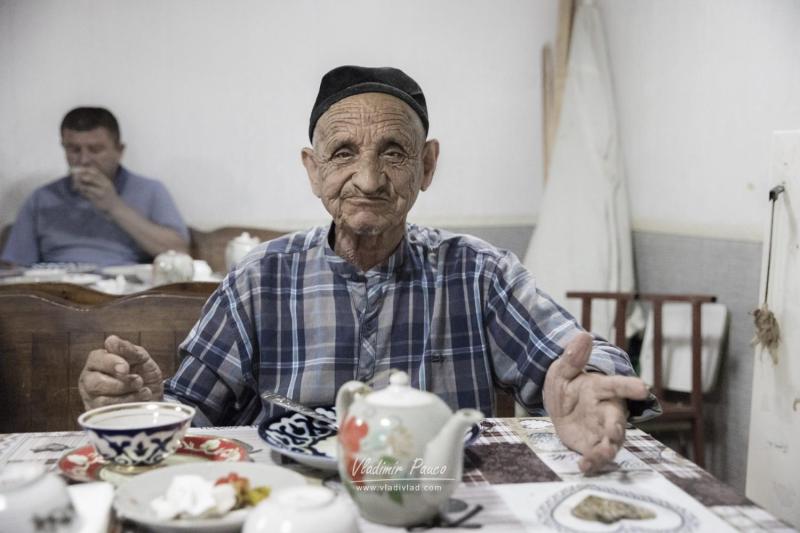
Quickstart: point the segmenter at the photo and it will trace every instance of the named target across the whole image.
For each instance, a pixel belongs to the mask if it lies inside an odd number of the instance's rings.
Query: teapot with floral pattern
[[[411,388],[406,372],[397,371],[390,376],[388,388],[375,392],[363,383],[356,381],[345,383],[338,391],[336,402],[337,417],[340,429],[338,439],[338,461],[340,477],[363,517],[374,522],[395,526],[406,526],[426,522],[434,517],[461,481],[465,432],[483,418],[482,412],[474,409],[461,409],[453,413],[444,401],[434,394]]]

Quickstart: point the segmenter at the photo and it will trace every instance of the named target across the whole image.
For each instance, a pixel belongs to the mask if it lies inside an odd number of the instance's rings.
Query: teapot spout
[[[482,413],[475,409],[460,409],[450,417],[433,440],[428,443],[425,451],[424,468],[428,468],[430,472],[435,472],[437,476],[449,482],[453,488],[460,482],[463,465],[463,454],[465,435],[467,431],[472,425],[480,422],[484,417]],[[443,493],[449,493],[446,489]]]

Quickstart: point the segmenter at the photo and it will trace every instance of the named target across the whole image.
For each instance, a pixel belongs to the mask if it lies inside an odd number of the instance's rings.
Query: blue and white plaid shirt
[[[548,366],[562,353],[564,345],[581,329],[572,317],[536,287],[533,277],[512,254],[473,237],[408,224],[406,237],[387,262],[364,273],[335,254],[329,243],[330,226],[319,227],[264,243],[254,250],[224,280],[205,305],[202,316],[181,346],[182,363],[175,375],[165,383],[166,396],[198,407],[197,425],[234,425],[258,423],[274,414],[271,405],[262,405],[258,391],[276,391],[308,405],[332,405],[339,386],[352,379],[366,380],[391,368],[407,371],[414,387],[437,393],[452,408],[475,407],[490,416],[494,411],[494,386],[512,390],[517,400],[534,413],[542,407],[541,391]],[[589,366],[606,374],[635,375],[625,352],[596,338]]]

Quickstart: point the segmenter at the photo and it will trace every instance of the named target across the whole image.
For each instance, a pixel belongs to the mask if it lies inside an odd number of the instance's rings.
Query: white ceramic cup
[[[360,530],[358,525],[356,508],[346,497],[336,494],[328,488],[317,486],[297,486],[277,491],[251,511],[242,529],[242,533],[281,533],[289,531],[293,533],[317,533],[321,531],[328,533],[358,533]]]
[[[79,530],[80,520],[74,508],[65,483],[58,475],[48,472],[43,465],[35,463],[12,463],[0,468],[0,530],[18,533],[33,533],[43,531],[58,533],[69,533]]]

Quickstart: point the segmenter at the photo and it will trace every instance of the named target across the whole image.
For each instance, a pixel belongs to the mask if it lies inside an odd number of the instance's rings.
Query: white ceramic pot
[[[298,486],[277,491],[251,511],[244,525],[242,533],[317,533],[321,531],[328,533],[356,533],[360,531],[357,520],[357,513],[352,503],[343,496],[337,496],[332,490],[319,486]]]
[[[18,533],[31,533],[45,531],[56,533],[70,533],[78,530],[81,522],[75,511],[64,481],[54,473],[49,473],[43,465],[32,463],[11,463],[0,469],[0,530]]]
[[[153,285],[159,285],[183,282],[192,281],[194,273],[194,265],[193,260],[190,255],[169,250],[159,255],[154,259],[153,266]]]
[[[236,264],[256,246],[261,242],[257,237],[252,236],[247,232],[243,232],[242,234],[228,242],[225,253],[225,262],[227,270],[230,271],[233,267]]]
[[[406,372],[397,371],[390,376],[388,388],[375,392],[359,381],[346,382],[338,391],[336,403],[337,417],[340,428],[338,435],[338,461],[341,480],[364,518],[374,522],[394,526],[407,526],[422,523],[434,517],[461,481],[465,432],[484,417],[476,409],[461,409],[453,413],[444,401],[434,394],[413,388]]]

